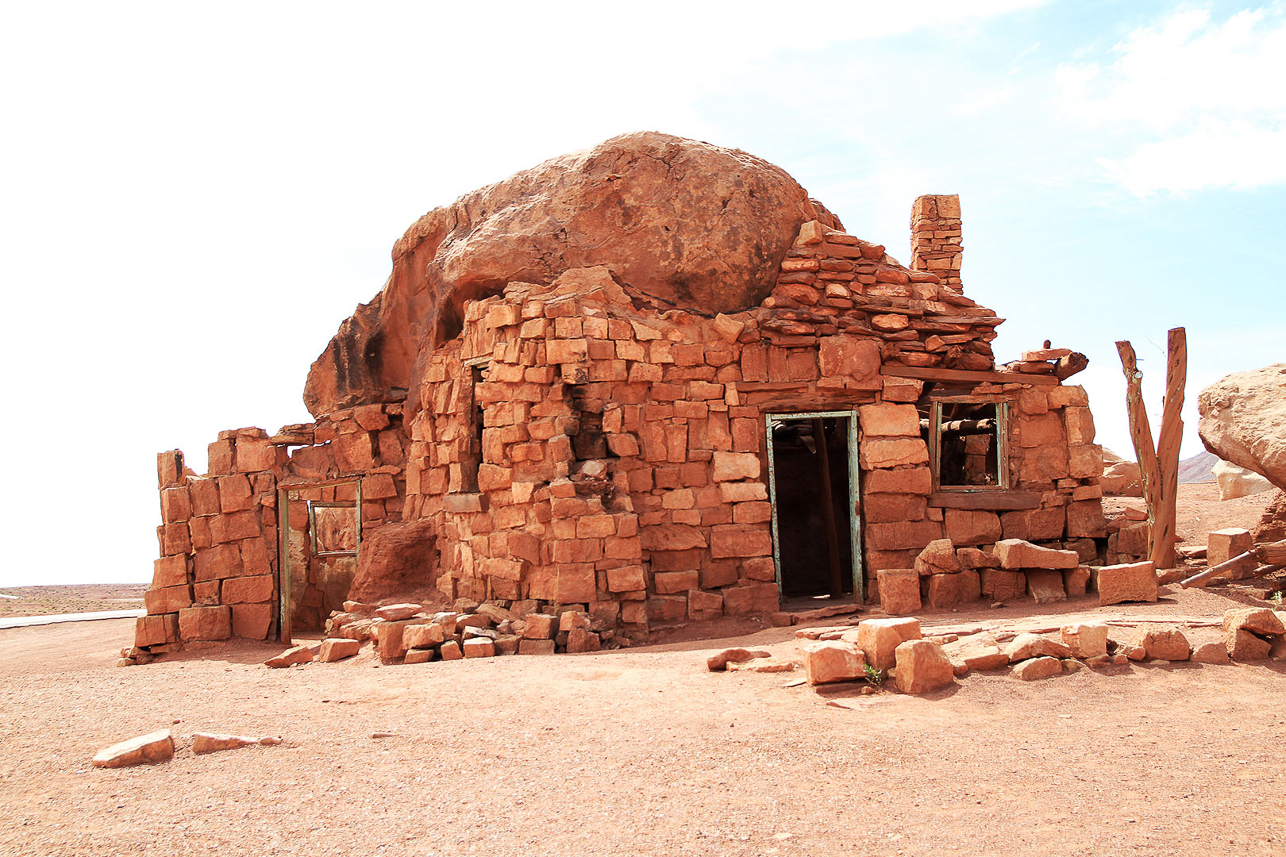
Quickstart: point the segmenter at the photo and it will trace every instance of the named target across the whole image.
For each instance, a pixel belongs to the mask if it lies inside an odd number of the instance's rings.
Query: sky
[[[199,473],[218,430],[253,425],[269,429],[310,419],[300,400],[307,369],[346,316],[383,286],[394,241],[424,212],[548,158],[634,130],[657,130],[745,150],[783,167],[857,234],[907,262],[910,203],[921,193],[959,193],[964,213],[964,292],[1008,319],[994,347],[1004,361],[1047,340],[1088,354],[1091,366],[1075,379],[1088,389],[1101,443],[1132,458],[1115,340],[1134,342],[1154,423],[1159,425],[1167,329],[1186,327],[1189,361],[1183,457],[1198,454],[1196,394],[1224,375],[1283,361],[1286,301],[1282,270],[1286,204],[1286,4],[1000,0],[899,3],[478,3],[49,3],[10,4],[0,19],[0,273],[5,298],[8,403],[0,427],[9,485],[0,504],[5,552],[0,585],[149,581],[156,548],[155,452],[180,447]]]

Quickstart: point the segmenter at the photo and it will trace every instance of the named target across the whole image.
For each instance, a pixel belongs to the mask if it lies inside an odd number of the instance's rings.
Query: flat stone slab
[[[168,729],[139,736],[114,744],[99,751],[92,759],[92,766],[102,768],[116,768],[167,761],[174,756],[174,741]]]

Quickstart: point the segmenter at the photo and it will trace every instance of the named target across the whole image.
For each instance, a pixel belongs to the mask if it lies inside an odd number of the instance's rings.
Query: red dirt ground
[[[794,655],[794,629],[771,629],[733,640],[709,640],[586,655],[518,657],[380,668],[367,653],[346,662],[269,671],[260,662],[279,647],[237,642],[121,670],[112,665],[132,635],[132,619],[0,630],[0,853],[18,855],[467,855],[472,854],[791,855],[1055,855],[1286,854],[1284,664],[1124,666],[1025,683],[1001,673],[969,675],[950,688],[925,697],[796,686],[799,674],[709,673],[704,656],[732,642]],[[1035,605],[925,615],[926,632],[968,622],[1056,626],[1073,617],[1208,619],[1244,602],[1223,593],[1166,588],[1161,603],[1100,608],[1090,599],[1035,612]],[[88,766],[94,752],[121,739],[171,726],[180,747],[174,761],[147,767],[99,771]],[[193,731],[282,736],[285,743],[197,757],[188,748]],[[1192,640],[1214,639],[1216,629],[1197,629]]]

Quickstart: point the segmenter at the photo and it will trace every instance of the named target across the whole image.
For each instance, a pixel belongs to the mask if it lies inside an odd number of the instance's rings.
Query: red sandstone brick
[[[210,528],[212,541],[219,544],[260,536],[262,532],[254,511],[240,511],[210,518]]]
[[[183,555],[174,555],[160,558],[154,561],[154,574],[151,585],[158,588],[170,586],[183,585],[187,584],[187,557]]]
[[[183,486],[162,489],[160,493],[162,516],[163,520],[168,523],[175,523],[186,522],[191,516],[191,506],[188,488]]]
[[[778,589],[775,583],[765,583],[757,582],[737,585],[722,590],[724,614],[731,616],[742,616],[775,612],[780,609]]]
[[[177,611],[191,606],[192,600],[192,590],[187,584],[158,588],[150,588],[144,593],[145,607],[149,615],[177,613]]]
[[[656,593],[664,595],[680,593],[699,588],[699,574],[695,569],[686,571],[662,572],[653,575]]]
[[[250,604],[236,604],[231,606],[231,631],[233,635],[247,639],[258,640],[267,639],[275,612],[272,604]]]
[[[942,524],[927,520],[921,521],[894,523],[874,523],[867,526],[867,546],[874,550],[919,550],[930,542],[942,537]]]
[[[262,575],[272,573],[265,538],[252,538],[240,542],[239,547],[243,573],[247,575]]]
[[[715,558],[764,556],[772,554],[772,544],[771,533],[767,526],[760,525],[730,524],[712,527],[710,531],[711,556]]]
[[[868,494],[862,500],[861,513],[863,520],[869,523],[885,523],[902,521],[923,520],[926,516],[926,500],[924,496],[916,494]]]
[[[330,445],[334,455],[335,463],[341,472],[347,474],[369,472],[375,465],[370,433],[363,431],[338,435]]]
[[[174,555],[187,554],[191,549],[191,538],[188,526],[183,523],[168,523],[159,528],[161,536],[162,553],[167,556]]]
[[[260,575],[251,577],[235,577],[223,581],[221,602],[227,604],[270,602],[273,598],[274,583],[271,575]]]
[[[771,556],[745,558],[740,561],[740,577],[744,579],[763,581],[776,581],[776,564]]]
[[[233,463],[233,446],[231,442],[226,440],[220,440],[208,445],[208,462],[207,473],[212,476],[226,475],[232,473]]]

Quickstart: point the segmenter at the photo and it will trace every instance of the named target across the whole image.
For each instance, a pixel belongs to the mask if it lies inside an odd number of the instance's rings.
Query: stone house
[[[515,277],[467,293],[453,313],[439,307],[428,345],[374,363],[414,365],[406,389],[386,384],[376,396],[335,398],[311,424],[289,426],[272,436],[256,428],[223,432],[211,447],[208,474],[194,475],[176,450],[159,455],[161,552],[136,643],[157,652],[196,639],[284,637],[321,626],[348,600],[373,600],[412,590],[531,611],[574,604],[591,616],[597,643],[642,642],[660,625],[766,614],[846,600],[877,603],[882,579],[905,578],[926,545],[947,537],[956,548],[960,569],[920,569],[918,583],[926,607],[1023,595],[1024,573],[1001,569],[990,547],[1008,537],[1076,551],[1087,563],[1108,549],[1099,482],[1103,464],[1085,391],[1061,382],[1085,364],[1067,349],[1038,349],[997,367],[990,344],[1003,320],[962,293],[960,204],[955,196],[924,196],[913,203],[910,266],[850,234],[817,202],[774,258],[767,295],[745,308],[716,312],[642,291],[605,263],[568,267],[541,283]],[[335,344],[318,362],[340,363]]]

